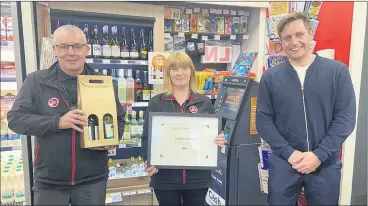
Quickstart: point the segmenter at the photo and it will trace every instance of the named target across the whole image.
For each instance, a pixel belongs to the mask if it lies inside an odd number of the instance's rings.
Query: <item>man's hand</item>
[[[293,164],[293,169],[294,169],[303,174],[308,174],[315,171],[321,164],[321,162],[317,156],[312,152],[304,152],[303,155],[304,156],[301,161],[294,165]]]
[[[87,116],[86,113],[81,110],[77,109],[70,111],[66,114],[59,118],[59,129],[70,129],[70,128],[74,129],[79,132],[83,132],[83,128],[82,130],[78,125],[85,126],[89,125],[88,124]]]
[[[293,166],[299,162],[303,159],[304,155],[303,153],[297,150],[295,150],[290,157],[289,156],[288,162]]]

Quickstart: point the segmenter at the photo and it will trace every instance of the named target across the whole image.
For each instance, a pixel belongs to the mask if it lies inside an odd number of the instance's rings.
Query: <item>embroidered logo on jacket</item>
[[[189,109],[190,112],[193,113],[197,113],[198,111],[198,110],[197,106],[190,106]]]
[[[58,106],[59,104],[59,100],[55,97],[51,98],[48,100],[48,104],[51,108],[52,106],[53,108]]]

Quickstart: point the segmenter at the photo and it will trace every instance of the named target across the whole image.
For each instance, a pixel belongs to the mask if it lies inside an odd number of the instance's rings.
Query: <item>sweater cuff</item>
[[[312,152],[319,158],[321,162],[325,162],[329,157],[329,155],[323,148],[319,147]]]
[[[60,115],[55,115],[53,120],[52,131],[57,132],[63,131],[60,129],[59,128]]]
[[[293,148],[289,145],[288,145],[282,149],[280,155],[281,153],[282,158],[287,161],[288,161],[289,158],[295,150],[294,148]]]

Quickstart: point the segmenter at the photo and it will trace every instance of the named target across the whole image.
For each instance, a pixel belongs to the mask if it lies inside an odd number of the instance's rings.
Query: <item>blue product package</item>
[[[231,75],[240,76],[248,76],[249,73],[258,54],[258,52],[254,52],[252,53],[241,53],[237,59],[232,70],[232,71]]]

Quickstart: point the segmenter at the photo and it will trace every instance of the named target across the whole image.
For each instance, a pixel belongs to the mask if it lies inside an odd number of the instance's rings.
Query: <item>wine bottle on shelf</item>
[[[131,123],[129,119],[129,115],[130,114],[126,113],[125,118],[125,124],[123,136],[123,142],[128,143],[131,141]]]
[[[140,59],[143,60],[147,60],[148,58],[147,46],[144,31],[145,33],[144,29],[141,29],[140,32],[140,44],[139,49]]]
[[[91,38],[89,34],[89,29],[88,24],[84,24],[84,28],[83,30],[86,38],[87,44],[87,45],[89,49],[88,55],[85,57],[89,58],[92,58],[92,42]]]
[[[121,59],[122,59],[126,60],[130,58],[130,52],[128,43],[127,38],[126,31],[126,27],[123,27],[122,30],[122,36],[120,44],[120,55]]]
[[[128,69],[128,74],[126,79],[127,83],[127,102],[132,103],[135,101],[135,86],[135,82],[132,76],[132,69]]]
[[[144,102],[148,102],[149,101],[151,97],[150,93],[149,84],[147,76],[148,71],[144,71],[144,75],[142,83],[142,99]]]
[[[130,59],[137,60],[139,59],[139,54],[138,47],[136,41],[135,33],[135,29],[133,26],[131,30],[130,48]]]
[[[141,140],[143,132],[144,118],[144,112],[145,111],[141,110],[139,112],[138,122],[139,128],[139,137]]]
[[[117,26],[113,26],[111,30],[112,34],[111,43],[111,50],[112,50],[111,54],[112,58],[117,59],[121,58],[120,57],[120,42],[118,41],[117,32]]]
[[[98,25],[94,25],[94,31],[92,43],[92,47],[93,49],[92,54],[94,58],[100,58],[101,56],[101,44],[99,39],[98,30]]]
[[[99,137],[98,128],[98,119],[96,115],[89,115],[88,120],[88,124],[89,140],[95,141],[93,140],[97,140],[99,139],[98,135]]]
[[[102,47],[102,54],[103,58],[108,59],[112,58],[111,57],[111,44],[109,40],[108,27],[108,25],[104,25],[106,26],[103,26],[103,30]]]
[[[140,71],[138,70],[136,70],[135,88],[135,95],[136,93],[135,100],[137,102],[141,102],[143,100],[142,95],[142,83],[140,77]]]
[[[125,70],[122,69],[118,70],[118,96],[119,100],[121,103],[126,102],[126,95],[127,85],[126,85],[127,83],[125,78],[124,77],[124,71]]]
[[[150,30],[148,40],[148,47],[147,51],[149,52],[153,52],[153,32],[154,31]]]
[[[133,110],[132,112],[131,125],[131,135],[132,141],[130,142],[134,143],[137,143],[138,141],[139,132],[138,123],[136,117],[136,111]]]
[[[114,131],[113,118],[111,114],[105,114],[103,118],[104,129],[104,133],[105,139],[114,139]]]
[[[113,85],[114,90],[117,95],[118,92],[118,81],[116,71],[116,69],[111,69],[111,74]]]

